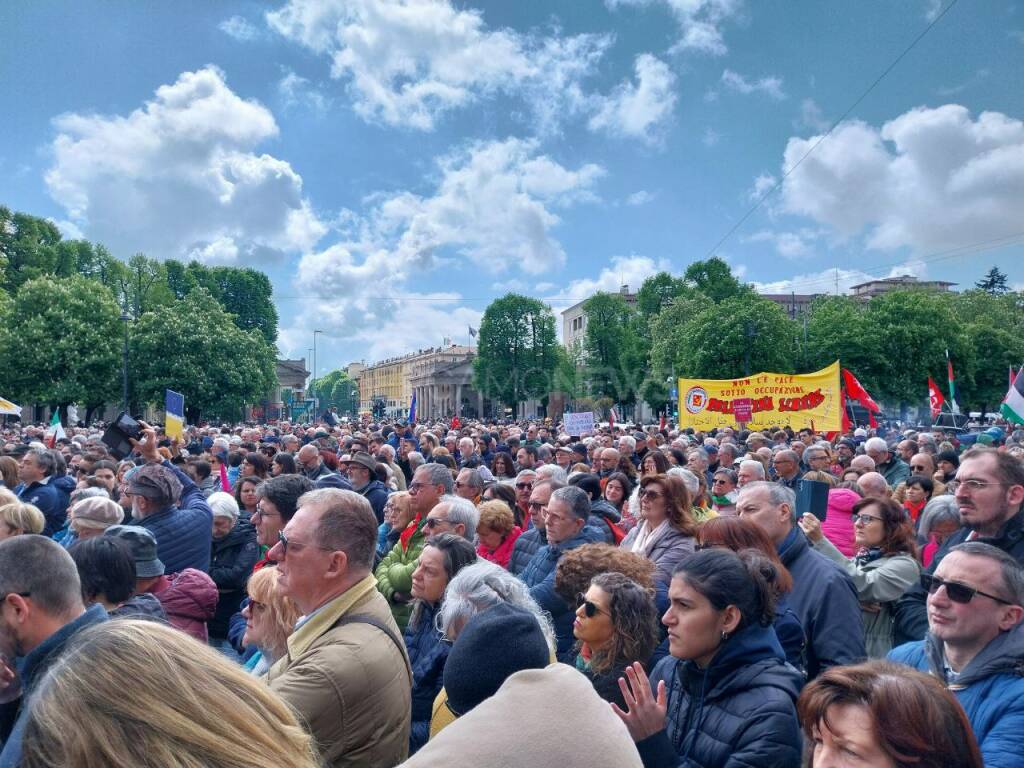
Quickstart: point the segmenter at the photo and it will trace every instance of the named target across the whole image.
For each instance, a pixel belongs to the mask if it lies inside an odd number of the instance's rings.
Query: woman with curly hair
[[[478,556],[507,568],[515,542],[522,533],[521,528],[516,525],[513,513],[505,501],[499,500],[484,501],[478,508],[480,515],[477,529],[478,545],[476,551]]]
[[[652,590],[644,588],[620,573],[609,572],[595,576],[586,592],[578,595],[576,600],[577,608],[572,632],[578,641],[575,667],[590,679],[597,693],[604,699],[624,708],[625,702],[618,680],[632,663],[639,662],[646,665],[659,639],[659,630]]]
[[[586,544],[564,553],[556,566],[554,587],[557,593],[568,603],[574,602],[578,594],[586,591],[594,577],[602,573],[613,572],[622,574],[645,589],[654,588],[655,565],[651,560],[610,544],[602,543]]]
[[[637,521],[630,509],[630,499],[633,489],[633,483],[624,473],[614,472],[605,481],[603,492],[603,498],[616,509],[620,516],[619,525],[627,532],[636,525]]]

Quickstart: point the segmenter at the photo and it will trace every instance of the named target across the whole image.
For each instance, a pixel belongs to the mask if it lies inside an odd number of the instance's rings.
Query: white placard
[[[581,412],[577,413],[563,413],[563,428],[565,433],[571,436],[582,436],[586,434],[592,434],[594,431],[594,416],[593,412]]]

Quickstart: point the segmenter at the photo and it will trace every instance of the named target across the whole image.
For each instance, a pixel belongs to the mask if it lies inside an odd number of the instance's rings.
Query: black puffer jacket
[[[260,555],[255,528],[248,522],[239,520],[229,533],[221,539],[212,541],[210,576],[219,590],[219,600],[214,618],[208,622],[208,630],[211,637],[220,638],[227,637],[228,624],[232,615],[238,611],[242,600],[246,594],[245,590],[248,578]]]
[[[744,629],[727,641],[706,670],[701,670],[695,663],[670,657],[661,661],[650,675],[652,690],[662,681],[666,683],[668,702],[666,729],[636,744],[646,768],[749,768],[798,768],[801,763],[802,740],[794,706],[803,680],[801,674],[787,664],[772,628],[755,626]]]

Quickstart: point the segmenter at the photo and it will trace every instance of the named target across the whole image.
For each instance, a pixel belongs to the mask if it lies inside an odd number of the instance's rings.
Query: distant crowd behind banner
[[[841,431],[843,400],[840,388],[840,363],[836,362],[814,373],[796,375],[766,372],[730,380],[704,380],[679,378],[679,427],[703,430],[741,425],[752,430],[789,426],[795,429],[810,427],[820,432]]]

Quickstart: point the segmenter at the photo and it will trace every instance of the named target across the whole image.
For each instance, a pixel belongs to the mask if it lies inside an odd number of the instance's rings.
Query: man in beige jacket
[[[296,602],[304,614],[288,640],[287,654],[270,669],[266,677],[270,687],[296,710],[313,737],[325,765],[334,767],[391,768],[407,757],[411,712],[411,670],[401,634],[371,572],[377,535],[377,522],[368,501],[352,491],[325,489],[308,492],[299,499],[297,510],[268,555],[279,564],[279,588]]]

